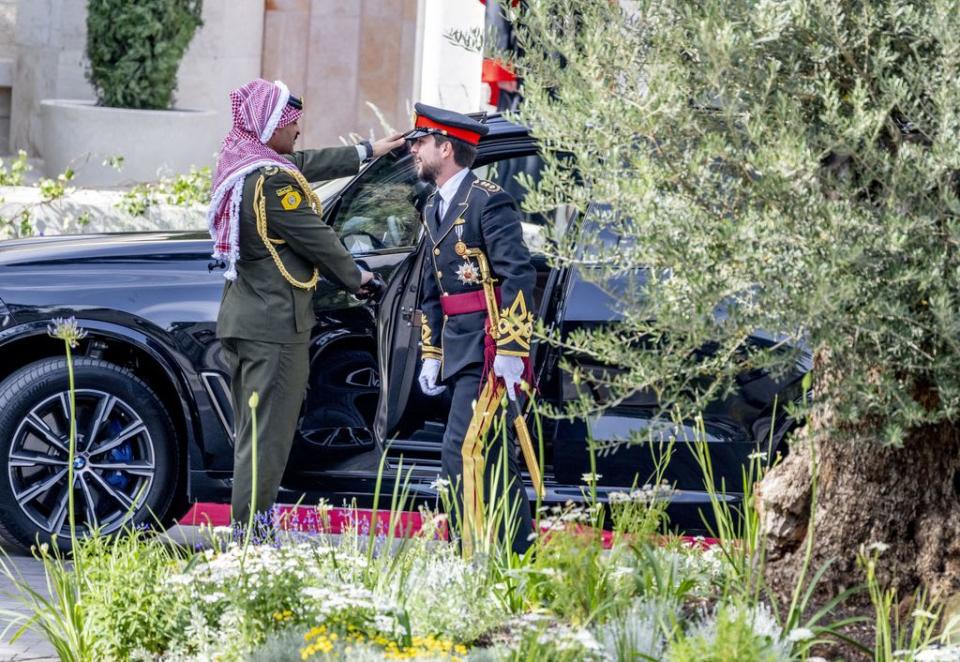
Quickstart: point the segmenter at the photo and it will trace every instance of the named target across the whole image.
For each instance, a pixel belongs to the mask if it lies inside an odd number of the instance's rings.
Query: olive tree
[[[789,586],[796,575],[809,519],[816,528],[815,564],[836,558],[824,586],[845,582],[860,543],[885,542],[888,579],[903,589],[924,582],[942,595],[960,586],[960,230],[958,190],[960,159],[960,15],[953,0],[636,0],[617,3],[592,0],[530,0],[513,11],[522,52],[513,63],[523,80],[521,116],[544,146],[545,170],[524,203],[533,210],[573,204],[581,213],[576,224],[554,237],[554,263],[583,267],[602,283],[623,274],[649,273],[616,293],[624,321],[615,328],[582,332],[564,341],[575,354],[619,366],[617,373],[578,371],[581,383],[597,382],[616,396],[647,388],[687,413],[737,389],[737,375],[757,368],[776,374],[794,365],[799,347],[813,355],[813,403],[808,426],[792,441],[791,452],[764,480],[759,491],[767,537],[768,578],[774,586]],[[621,237],[618,246],[582,251],[583,237],[599,223]],[[816,511],[811,514],[811,456],[817,458]],[[769,332],[771,343],[747,342],[757,328]]]

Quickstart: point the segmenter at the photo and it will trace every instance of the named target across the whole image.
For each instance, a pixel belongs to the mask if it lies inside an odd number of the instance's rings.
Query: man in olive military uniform
[[[235,522],[247,523],[253,493],[256,511],[266,511],[273,505],[288,458],[308,378],[308,344],[315,319],[311,300],[320,274],[351,292],[364,294],[363,287],[373,276],[358,267],[333,230],[320,219],[320,204],[308,183],[355,174],[365,159],[384,154],[404,142],[399,135],[370,144],[293,152],[303,104],[281,84],[257,79],[231,93],[234,127],[225,139],[218,160],[209,215],[216,257],[227,261],[226,280],[216,327],[231,374],[231,392],[235,415],[235,443],[232,515]],[[257,392],[257,484],[252,486],[253,454],[250,397]]]
[[[485,402],[487,379],[504,381],[509,399],[517,399],[521,381],[530,381],[529,357],[533,315],[530,310],[536,274],[523,238],[519,212],[513,199],[495,184],[478,178],[470,171],[481,136],[488,132],[488,127],[461,114],[416,103],[415,129],[407,134],[420,178],[437,185],[422,212],[425,269],[422,282],[422,365],[419,381],[424,394],[437,395],[448,387],[452,390],[452,402],[442,445],[442,470],[454,489],[456,504],[449,515],[459,520],[464,554],[472,554],[482,542],[475,538],[490,530],[482,521],[503,504],[513,512],[512,549],[521,554],[527,549],[533,528],[529,502],[524,489],[513,443],[504,446],[503,434],[495,434],[484,418],[494,418],[502,390]],[[488,303],[499,308],[497,329],[491,329]],[[497,286],[486,293],[482,282],[485,268]],[[496,297],[496,305],[486,297]]]

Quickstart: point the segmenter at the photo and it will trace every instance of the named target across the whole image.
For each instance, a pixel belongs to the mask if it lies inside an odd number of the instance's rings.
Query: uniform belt
[[[453,316],[477,312],[487,312],[486,300],[483,289],[473,291],[457,294],[444,295],[440,297],[441,308],[444,314],[448,316]],[[501,292],[499,286],[495,290],[497,305],[500,306],[501,302]]]

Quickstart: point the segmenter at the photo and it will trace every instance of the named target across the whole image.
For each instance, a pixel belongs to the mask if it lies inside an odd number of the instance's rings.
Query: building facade
[[[484,5],[478,0],[203,0],[203,27],[199,29],[179,69],[176,107],[218,111],[224,133],[230,125],[228,91],[255,77],[282,80],[306,102],[300,146],[325,146],[359,136],[382,135],[387,127],[403,130],[410,124],[413,102],[420,101],[464,111],[482,110],[486,97],[481,80],[482,57],[449,41],[450,32],[484,29]],[[95,99],[94,91],[85,78],[86,0],[0,0],[0,154],[25,149],[30,156],[43,158],[39,111],[41,99]]]

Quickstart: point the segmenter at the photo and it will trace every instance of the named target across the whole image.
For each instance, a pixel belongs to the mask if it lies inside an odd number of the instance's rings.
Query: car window
[[[407,153],[399,156],[390,155],[373,163],[343,196],[331,222],[344,244],[351,253],[360,254],[386,249],[413,247],[418,242],[420,229],[417,205],[422,203],[433,189],[432,185],[418,181],[411,156]],[[526,193],[519,177],[524,173],[537,181],[543,162],[535,155],[523,156],[486,163],[473,169],[477,176],[497,183],[521,204]],[[553,220],[549,215],[523,213],[522,224],[525,241],[532,252],[542,252],[545,225]]]
[[[344,194],[331,222],[347,249],[356,254],[379,250],[412,247],[417,243],[419,227],[416,198],[427,185],[418,182],[410,154],[400,156],[390,155],[373,163],[361,176],[359,181]]]
[[[325,206],[330,199],[340,192],[352,178],[352,176],[347,176],[315,184],[311,184],[314,192]]]

